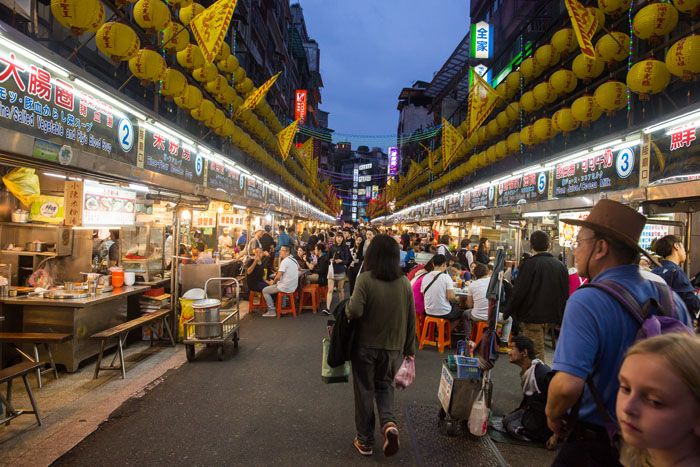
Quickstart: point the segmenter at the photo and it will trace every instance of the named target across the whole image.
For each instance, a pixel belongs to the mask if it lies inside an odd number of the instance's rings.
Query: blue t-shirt
[[[591,287],[578,289],[568,300],[565,310],[560,336],[557,344],[552,368],[585,379],[592,374],[593,383],[600,394],[611,416],[615,419],[615,404],[619,385],[618,380],[618,373],[627,350],[634,341],[640,325],[622,306],[617,300],[605,292]],[[612,280],[622,285],[643,305],[651,296],[658,300],[658,292],[653,284],[641,276],[637,265],[625,265],[608,269],[594,278],[593,283],[605,280]],[[596,405],[587,387],[585,387],[583,398],[579,413],[579,419],[585,422],[603,426],[603,422],[597,410]],[[682,322],[690,327],[692,322],[681,299],[674,292],[673,297]]]
[[[695,289],[681,267],[669,260],[661,260],[661,266],[653,268],[652,272],[662,277],[667,284],[677,293],[684,302],[688,310],[692,314],[697,313],[700,308],[700,299],[695,293]]]

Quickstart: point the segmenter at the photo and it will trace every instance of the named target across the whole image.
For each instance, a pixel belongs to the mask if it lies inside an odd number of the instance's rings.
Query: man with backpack
[[[549,427],[559,439],[566,440],[552,466],[619,466],[617,453],[611,442],[609,433],[615,432],[615,403],[619,386],[618,375],[625,353],[635,340],[640,329],[648,331],[654,323],[661,324],[661,332],[669,330],[690,332],[691,320],[681,299],[665,285],[647,280],[640,274],[637,262],[640,253],[648,256],[652,262],[657,263],[649,254],[637,245],[647,219],[635,210],[612,200],[602,199],[592,209],[586,220],[563,219],[564,222],[581,227],[573,246],[576,266],[580,276],[589,280],[589,284],[580,287],[568,300],[560,335],[555,354],[553,368],[556,372],[549,386],[546,413]],[[645,321],[646,312],[653,316]]]

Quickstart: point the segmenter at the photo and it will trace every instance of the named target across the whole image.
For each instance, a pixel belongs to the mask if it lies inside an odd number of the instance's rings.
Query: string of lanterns
[[[582,54],[577,55],[571,63],[571,69],[561,68],[535,84],[536,79],[578,48],[573,28],[564,28],[554,33],[549,43],[541,46],[533,54],[522,61],[518,70],[512,71],[495,89],[506,108],[477,130],[458,150],[454,160],[460,160],[477,148],[482,148],[465,162],[431,183],[423,183],[430,175],[425,173],[405,185],[403,192],[408,194],[397,202],[397,206],[406,204],[432,190],[437,190],[475,171],[483,168],[521,150],[522,146],[531,147],[550,140],[560,133],[566,134],[595,122],[605,113],[610,115],[629,106],[630,93],[636,94],[642,102],[661,92],[669,85],[672,75],[684,81],[692,81],[700,72],[700,36],[692,33],[675,42],[668,50],[663,61],[649,57],[632,64],[631,36],[623,32],[611,31],[601,36],[595,43],[597,59],[592,59]],[[695,16],[700,12],[700,0],[673,0],[673,4],[667,3],[651,3],[641,8],[633,17],[630,30],[638,39],[656,43],[675,29],[679,20],[679,13]],[[521,130],[506,134],[515,123],[520,121],[520,113],[530,115],[575,91],[581,80],[585,85],[602,75],[606,66],[610,68],[625,60],[629,61],[625,82],[610,80],[597,87],[592,94],[584,94],[573,101],[569,107],[560,108],[550,117],[542,117],[527,125],[521,124]],[[592,7],[586,8],[598,18],[598,31],[602,29],[606,15],[617,16],[628,10],[631,18],[631,0],[598,0],[599,8]],[[468,121],[466,120],[456,128],[466,137]],[[521,84],[535,85],[525,92]],[[504,138],[497,142],[491,140],[505,134]],[[520,89],[520,99],[513,100]],[[493,143],[485,148],[485,143]],[[412,190],[420,184],[421,188]]]
[[[114,63],[127,62],[130,72],[144,85],[157,85],[162,96],[173,102],[220,137],[231,139],[232,143],[280,176],[290,188],[306,196],[318,206],[323,206],[319,191],[313,189],[313,180],[299,164],[299,154],[293,149],[296,160],[289,158],[283,165],[273,155],[279,152],[276,135],[283,127],[264,98],[255,109],[242,112],[234,121],[231,110],[242,106],[245,97],[255,90],[254,84],[231,51],[229,45],[224,42],[213,64],[207,64],[197,43],[192,41],[187,26],[205,7],[191,0],[169,0],[167,4],[160,0],[120,0],[116,7],[123,8],[132,4],[133,21],[147,34],[157,37],[152,45],[142,45],[138,32],[123,21],[105,21],[105,8],[99,0],[51,0],[51,10],[56,20],[76,35],[93,32],[97,48]],[[169,66],[169,62],[180,66],[192,79],[175,67]]]

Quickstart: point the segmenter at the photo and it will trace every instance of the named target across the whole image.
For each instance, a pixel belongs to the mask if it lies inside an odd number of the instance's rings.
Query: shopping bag
[[[483,387],[473,405],[468,421],[468,427],[471,434],[479,437],[483,436],[487,433],[489,414],[490,411],[486,404],[484,388]]]
[[[415,378],[415,359],[411,357],[405,357],[401,365],[394,378],[394,383],[397,388],[405,389],[412,384]]]
[[[322,361],[322,369],[321,374],[323,382],[327,384],[346,382],[348,382],[351,368],[351,363],[347,360],[344,364],[334,368],[330,366],[327,362],[330,346],[330,338],[324,337],[322,341],[323,350]]]
[[[40,194],[40,185],[39,178],[36,174],[34,169],[20,167],[12,170],[1,178],[9,192],[13,194],[23,205],[29,207],[32,203]]]

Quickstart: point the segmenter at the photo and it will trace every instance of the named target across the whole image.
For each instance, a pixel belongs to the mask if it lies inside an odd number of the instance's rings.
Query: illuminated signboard
[[[299,124],[303,125],[305,124],[307,109],[307,90],[301,90],[299,89],[295,91],[295,120],[299,120]]]
[[[482,64],[478,64],[471,69],[469,73],[469,86],[471,89],[473,78],[473,73],[475,72],[485,80],[489,84],[491,84],[492,78],[491,72],[489,68]]]
[[[556,164],[554,172],[554,197],[577,196],[587,193],[594,193],[601,190],[613,191],[639,186],[639,172],[634,168],[639,166],[639,157],[634,147],[630,147],[615,151],[608,149],[598,153],[586,156],[578,160],[564,162]]]
[[[489,24],[483,21],[482,21],[472,25],[471,34],[471,56],[478,59],[489,59],[492,57],[493,43],[493,38],[491,28]]]
[[[391,176],[396,175],[398,172],[399,162],[398,147],[388,147],[388,175]]]
[[[86,181],[84,187],[82,221],[84,226],[120,226],[133,225],[135,222],[136,211],[135,207],[136,195],[134,191],[126,190],[119,187],[107,185]]]

